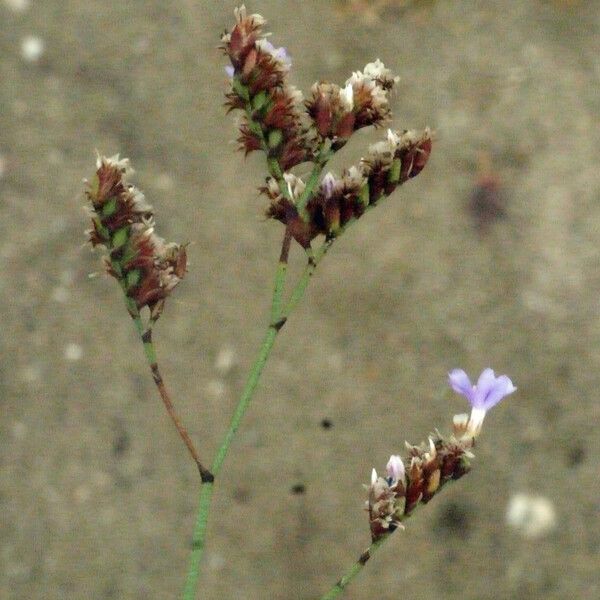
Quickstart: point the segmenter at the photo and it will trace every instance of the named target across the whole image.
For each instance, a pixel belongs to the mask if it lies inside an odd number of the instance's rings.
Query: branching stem
[[[155,348],[152,339],[152,327],[155,320],[151,318],[147,328],[144,327],[139,311],[136,306],[134,311],[128,302],[128,309],[131,315],[138,333],[142,341],[145,355],[151,371],[153,380],[157,388],[166,410],[199,470],[202,482],[205,484],[213,481],[213,475],[207,468],[203,466],[198,453],[186,429],[183,425],[175,409],[159,369]]]

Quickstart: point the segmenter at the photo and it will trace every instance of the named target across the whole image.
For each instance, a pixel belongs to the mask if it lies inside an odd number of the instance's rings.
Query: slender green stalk
[[[306,187],[296,203],[297,210],[301,216],[306,217],[306,212],[305,208],[308,201],[312,196],[315,187],[319,180],[322,171],[325,165],[334,153],[331,149],[322,144],[316,158],[310,175],[306,183]]]
[[[326,594],[322,596],[320,600],[332,600],[340,596],[348,585],[363,568],[378,548],[389,538],[391,534],[387,534],[372,543],[367,549],[352,566],[342,577]]]
[[[270,323],[260,348],[259,353],[252,367],[227,431],[213,462],[211,472],[216,477],[220,471],[234,437],[251,400],[278,333],[281,329],[303,296],[310,280],[320,262],[324,257],[337,237],[327,238],[315,253],[312,249],[307,249],[307,264],[293,289],[287,302],[283,305],[283,294],[287,273],[288,256],[291,242],[290,232],[286,229],[279,262],[276,273],[273,291]],[[205,482],[201,489],[192,543],[192,550],[182,600],[195,600],[200,564],[205,544],[207,524],[214,487],[214,482]],[[354,222],[350,221],[338,232],[338,237]]]
[[[259,354],[252,368],[226,434],[218,450],[212,466],[212,472],[214,476],[218,475],[233,439],[252,397],[265,364],[269,356],[279,329],[271,323],[263,340]],[[183,595],[183,600],[194,600],[196,596],[196,591],[199,574],[199,567],[205,543],[206,530],[214,483],[210,482],[202,486],[195,528],[194,530],[189,568]]]
[[[287,264],[291,240],[291,236],[287,230],[282,245],[281,255],[276,274],[272,300],[271,321],[261,345],[259,353],[252,367],[227,431],[214,459],[212,466],[212,472],[214,476],[218,475],[225,459],[232,441],[238,429],[251,400],[278,333],[286,322],[288,312],[284,317],[281,310],[283,294],[287,272]],[[205,543],[206,530],[212,495],[214,490],[214,484],[210,482],[202,486],[193,538],[189,568],[182,599],[187,600],[194,600],[196,592],[200,563]]]
[[[302,298],[307,286],[319,263],[325,255],[335,240],[335,238],[328,238],[315,253],[311,249],[307,250],[308,259],[307,264],[302,273],[298,282],[293,290],[289,299],[282,312],[282,317],[287,318],[297,305]]]

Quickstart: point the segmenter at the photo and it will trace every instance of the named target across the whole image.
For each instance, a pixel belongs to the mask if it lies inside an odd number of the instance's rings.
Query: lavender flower
[[[332,195],[335,188],[336,181],[335,178],[331,172],[328,172],[324,177],[321,183],[321,188],[325,197],[326,198],[330,198]]]
[[[453,390],[467,398],[472,408],[470,416],[464,415],[457,415],[454,421],[455,431],[465,437],[475,437],[479,434],[486,412],[508,395],[512,393],[517,389],[506,375],[496,377],[494,372],[491,368],[487,368],[480,375],[476,385],[472,384],[467,374],[462,369],[455,369],[448,374],[448,381]]]
[[[289,69],[292,63],[291,58],[287,52],[286,48],[282,47],[277,48],[269,41],[263,38],[256,41],[256,46],[263,52],[269,54],[284,67]]]
[[[230,79],[233,79],[235,71],[234,67],[231,65],[226,65],[224,69],[227,75]]]
[[[399,481],[404,481],[405,477],[405,467],[403,461],[401,457],[397,455],[391,455],[386,467],[386,471],[389,479],[388,483],[391,485]]]

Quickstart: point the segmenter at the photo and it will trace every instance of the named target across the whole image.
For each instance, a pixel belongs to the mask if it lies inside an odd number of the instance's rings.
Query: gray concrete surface
[[[511,376],[520,390],[488,417],[473,473],[435,500],[388,543],[346,594],[349,599],[590,600],[600,597],[599,409],[600,368],[600,100],[600,2],[418,0],[400,10],[391,2],[378,21],[367,23],[360,12],[343,13],[339,2],[266,0],[248,3],[268,18],[274,43],[287,45],[294,61],[293,80],[306,90],[315,79],[342,80],[378,56],[403,78],[393,101],[396,127],[434,127],[438,137],[427,169],[341,239],[321,267],[304,302],[282,334],[215,493],[200,599],[310,599],[324,592],[369,542],[362,483],[408,440],[419,442],[435,427],[444,428],[465,405],[445,387],[445,372],[458,365],[473,374],[488,365]],[[168,239],[189,242],[190,270],[155,331],[164,374],[187,425],[205,456],[212,454],[226,426],[263,331],[281,231],[278,224],[264,221],[255,190],[264,177],[263,157],[234,154],[235,120],[223,114],[224,61],[215,48],[235,4],[204,0],[99,2],[91,0],[47,0],[19,10],[19,1],[0,1],[0,292],[3,306],[0,382],[0,596],[4,599],[162,599],[178,597],[186,570],[198,488],[196,473],[163,411],[114,281],[100,275],[100,259],[86,248],[81,178],[92,174],[95,149],[130,156],[137,171],[134,180],[156,207],[159,232]],[[502,187],[506,215],[480,231],[469,208],[481,152],[488,155]],[[505,523],[508,503],[518,492],[544,496],[557,512],[556,528],[533,540]],[[336,161],[337,168],[357,159],[377,133],[358,135]],[[233,366],[224,374],[214,363],[227,348],[234,352]],[[27,35],[43,39],[43,52],[34,62],[35,44],[21,50]],[[300,482],[305,494],[290,492]]]

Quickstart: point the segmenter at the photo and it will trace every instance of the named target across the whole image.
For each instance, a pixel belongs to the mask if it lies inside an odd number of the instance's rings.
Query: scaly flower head
[[[357,71],[346,81],[346,85],[353,88],[353,105],[355,116],[355,130],[370,125],[378,126],[390,117],[389,98],[389,92],[400,78],[393,76],[391,72],[378,58],[376,61],[366,65],[363,72]]]
[[[126,181],[126,176],[131,171],[128,159],[119,159],[118,155],[109,158],[98,156],[96,172],[85,193],[91,204],[92,227],[88,232],[90,243],[94,246],[104,246],[108,252],[105,261],[108,273],[118,280],[126,296],[139,309],[148,306],[155,319],[159,316],[166,298],[185,275],[187,259],[185,246],[174,243],[168,243],[154,233],[154,216],[152,207],[146,200],[142,192]]]
[[[253,151],[262,150],[277,159],[282,169],[286,170],[305,161],[313,146],[307,139],[307,132],[302,121],[308,118],[305,111],[302,94],[287,82],[292,61],[285,48],[272,45],[262,30],[265,20],[258,14],[249,15],[243,6],[235,10],[236,22],[230,33],[223,34],[221,47],[232,63],[224,68],[232,84],[226,95],[226,105],[231,110],[244,110],[245,116],[240,126],[240,148],[247,154]]]

